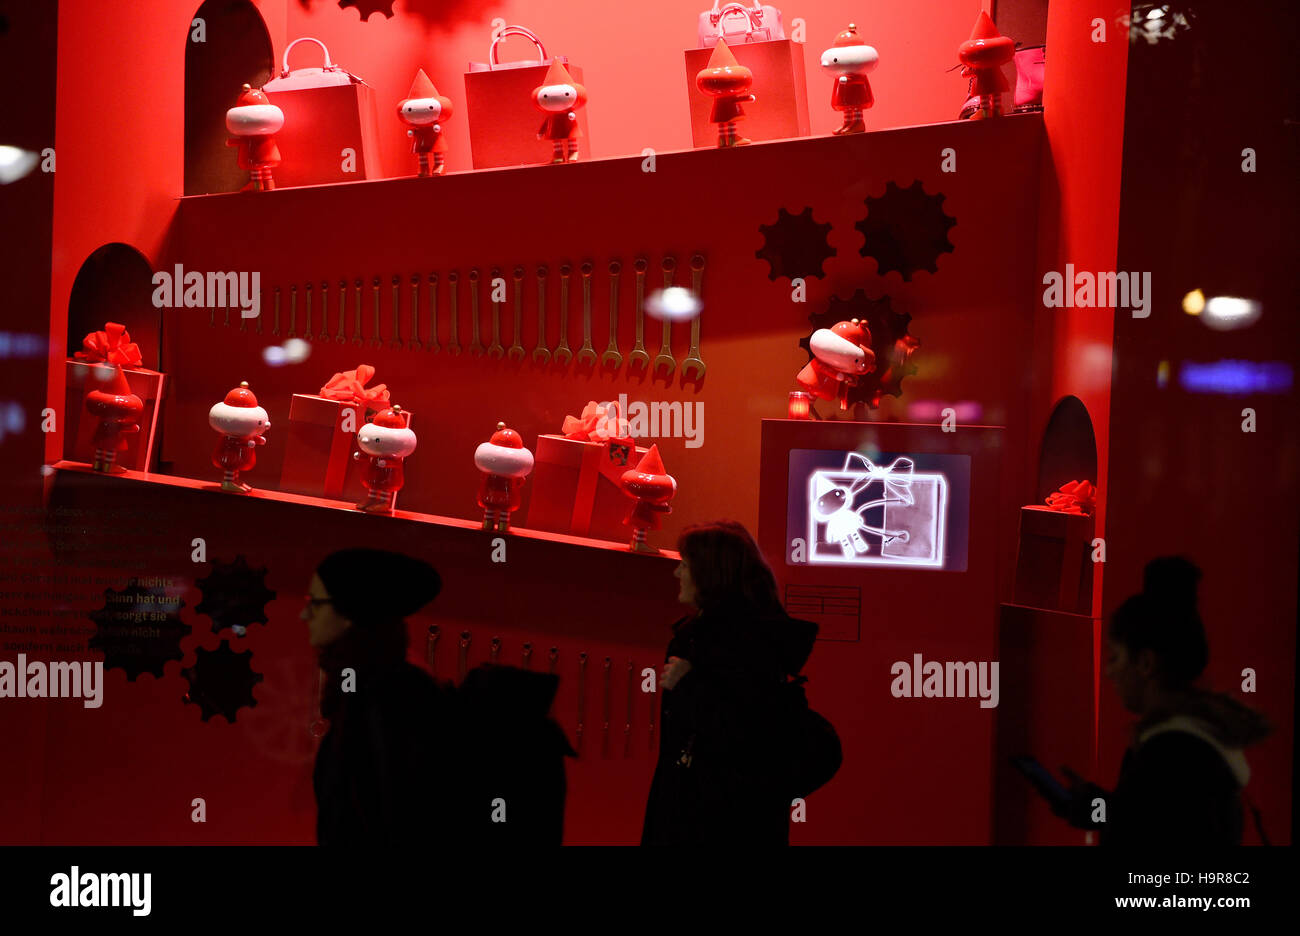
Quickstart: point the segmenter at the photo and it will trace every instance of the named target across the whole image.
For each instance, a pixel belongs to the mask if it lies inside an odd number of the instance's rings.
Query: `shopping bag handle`
[[[488,64],[489,68],[500,63],[498,59],[498,46],[501,40],[507,36],[512,35],[520,36],[530,39],[536,46],[539,52],[541,64],[545,64],[547,58],[544,46],[539,38],[530,30],[521,26],[507,25],[501,29],[494,38],[491,45]]]
[[[315,43],[321,47],[324,59],[323,71],[340,71],[342,67],[331,62],[328,50],[322,41],[313,37],[302,37],[292,41],[284,50],[282,62],[282,70],[279,77],[285,78],[291,73],[288,65],[290,52],[298,43],[306,41]]]
[[[753,26],[757,27],[761,23],[764,11],[759,0],[755,0],[752,8],[745,7],[741,2],[730,2],[720,7],[719,0],[714,0],[714,5],[710,15],[710,21],[712,25],[716,26],[720,20],[730,12],[740,11],[749,18]]]

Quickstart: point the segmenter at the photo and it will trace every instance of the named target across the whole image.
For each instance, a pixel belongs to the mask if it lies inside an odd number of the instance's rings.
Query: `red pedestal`
[[[739,136],[755,140],[770,140],[810,135],[803,46],[788,39],[739,44],[729,47],[739,63],[753,71],[753,91],[755,103],[743,105],[745,115],[738,125]],[[698,90],[696,75],[707,66],[713,48],[686,50],[685,63],[694,147],[712,147],[717,145],[717,128],[709,119],[713,99]]]

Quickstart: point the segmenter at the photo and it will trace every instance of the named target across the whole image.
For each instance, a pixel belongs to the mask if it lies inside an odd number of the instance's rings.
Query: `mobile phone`
[[[1033,758],[1025,755],[1010,757],[1011,762],[1030,782],[1039,794],[1049,801],[1054,807],[1063,807],[1072,801],[1072,797],[1068,789],[1058,781],[1054,775]]]

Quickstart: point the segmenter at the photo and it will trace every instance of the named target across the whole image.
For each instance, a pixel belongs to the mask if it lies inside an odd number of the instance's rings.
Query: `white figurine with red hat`
[[[116,462],[117,453],[128,448],[126,436],[140,432],[139,422],[143,411],[143,401],[132,392],[120,365],[96,367],[93,372],[96,379],[109,378],[102,386],[86,394],[85,405],[88,412],[97,417],[98,421],[93,436],[94,454],[92,468],[97,471],[108,473],[125,471]]]
[[[822,53],[821,67],[834,76],[831,101],[831,106],[844,114],[843,125],[832,132],[836,135],[865,132],[863,112],[875,103],[867,75],[878,66],[878,52],[858,34],[856,25],[851,24],[835,37],[832,47]]]
[[[533,468],[534,460],[532,452],[525,447],[519,434],[506,426],[505,422],[499,422],[489,441],[481,444],[476,449],[474,459],[476,465],[484,474],[478,496],[478,504],[484,508],[483,529],[508,532],[511,513],[518,508],[520,501],[519,490],[525,478]]]
[[[419,69],[406,98],[399,102],[397,109],[399,119],[410,128],[406,131],[412,142],[412,152],[417,156],[419,177],[429,177],[444,174],[445,154],[448,148],[443,136],[442,122],[451,117],[453,108],[451,99],[440,95],[423,69]],[[433,164],[430,168],[430,153],[433,157]]]
[[[553,145],[552,164],[578,160],[578,141],[580,134],[576,112],[587,102],[587,93],[584,86],[574,81],[562,63],[557,60],[550,65],[543,84],[532,91],[532,98],[534,105],[547,114],[537,134],[538,139],[550,139]]]
[[[360,451],[353,455],[359,461],[365,459],[361,479],[368,493],[366,500],[356,505],[357,509],[368,512],[391,513],[394,507],[396,495],[404,485],[403,463],[405,458],[416,450],[417,436],[406,424],[406,417],[400,406],[395,405],[381,411],[357,433],[357,444]]]
[[[271,103],[263,91],[244,84],[235,107],[230,108],[226,115],[226,126],[231,135],[225,145],[238,148],[238,166],[250,172],[251,180],[244,190],[268,191],[274,188],[271,168],[280,164],[281,159],[274,134],[284,126],[284,115],[281,109]]]
[[[797,382],[818,399],[839,399],[841,410],[847,409],[847,394],[849,388],[856,385],[859,378],[876,370],[876,356],[871,347],[872,338],[865,322],[854,319],[838,322],[830,328],[816,329],[810,339],[810,350],[814,357],[796,377]]]
[[[250,470],[256,464],[255,447],[266,443],[263,432],[271,426],[267,411],[259,405],[256,397],[244,381],[225,396],[224,400],[213,405],[209,413],[209,425],[222,436],[212,455],[213,464],[224,471],[221,490],[236,492],[248,492],[251,487],[239,481],[240,472]]]

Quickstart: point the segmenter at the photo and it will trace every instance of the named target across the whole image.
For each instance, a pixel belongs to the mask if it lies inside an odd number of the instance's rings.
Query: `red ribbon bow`
[[[565,438],[580,441],[607,442],[612,438],[621,439],[627,437],[627,424],[618,413],[617,404],[609,403],[608,408],[590,400],[579,417],[565,416],[561,431]],[[612,409],[614,416],[608,412]]]
[[[1091,483],[1085,480],[1067,482],[1056,492],[1048,496],[1046,503],[1050,509],[1071,514],[1091,515],[1095,509],[1096,489]]]
[[[129,367],[138,367],[142,365],[142,357],[138,345],[131,340],[125,326],[114,322],[106,322],[104,330],[88,333],[83,339],[83,350],[75,352],[75,358],[92,363],[104,362]]]
[[[355,370],[336,373],[319,392],[320,396],[328,399],[357,404],[366,409],[378,409],[388,405],[390,396],[385,384],[379,384],[369,388],[365,386],[374,375],[375,369],[372,365],[360,364]]]

